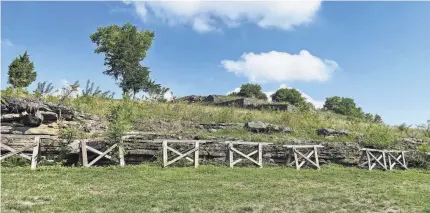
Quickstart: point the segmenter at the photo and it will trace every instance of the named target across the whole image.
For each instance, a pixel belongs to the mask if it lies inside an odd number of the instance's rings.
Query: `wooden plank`
[[[325,146],[320,145],[283,145],[283,147],[290,148],[297,148],[295,149],[302,148],[315,148],[313,147],[321,148]]]
[[[262,157],[263,153],[263,146],[260,142],[258,145],[258,164],[260,167],[261,169],[263,166],[263,161]]]
[[[408,169],[407,166],[405,156],[405,151],[402,151],[401,154],[404,168],[407,170]]]
[[[234,165],[242,161],[244,159],[240,158],[238,159],[237,160],[233,162],[233,166]],[[249,156],[249,157],[259,152],[257,151],[259,150],[256,150],[248,154],[246,155]]]
[[[0,161],[1,161],[11,156],[15,155],[24,151],[30,148],[35,146],[35,144],[31,144],[29,145],[28,145],[19,149],[13,151],[8,153],[5,155],[0,157]]]
[[[162,155],[163,159],[163,167],[166,167],[167,165],[168,156],[167,147],[167,141],[163,141],[162,143],[163,155],[162,153],[163,157]]]
[[[182,153],[176,150],[171,147],[167,146],[167,149],[173,152],[178,155],[181,155]],[[194,161],[193,159],[189,157],[186,157],[184,158],[191,162],[195,162]]]
[[[195,148],[196,150],[194,154],[195,154],[194,157],[194,166],[196,169],[199,165],[199,150],[200,148],[199,143],[201,142],[197,141],[195,143]]]
[[[306,156],[302,153],[297,150],[296,149],[297,154],[298,154],[304,158],[306,160],[318,168],[318,165],[309,158],[313,155],[311,154],[314,154],[314,151],[311,151],[309,155]]]
[[[294,158],[295,160],[296,170],[300,170],[299,163],[298,164],[298,159],[296,151],[296,150],[293,146],[292,150],[293,149]]]
[[[120,166],[123,167],[125,166],[124,151],[124,149],[123,142],[121,141],[118,147],[119,149],[119,150]]]
[[[231,167],[232,169],[234,165],[234,161],[232,160],[234,160],[233,156],[234,157],[233,155],[234,153],[232,149],[233,147],[233,143],[229,143],[228,146],[229,162],[230,169]]]
[[[317,151],[317,147],[314,147],[315,162],[317,166],[318,171],[320,169],[318,155]]]
[[[410,151],[395,150],[382,150],[367,148],[363,148],[359,150],[363,151],[367,151],[366,150],[374,152],[384,152],[399,153],[404,152],[408,152]]]
[[[34,140],[36,141],[34,141],[35,143],[35,147],[34,145],[31,161],[31,169],[34,170],[36,169],[38,160],[39,159],[40,143],[40,137],[36,136]]]
[[[86,140],[82,140],[81,143],[82,160],[82,165],[86,167],[88,166],[88,160],[87,149]]]
[[[371,167],[371,159],[369,154],[369,150],[365,150],[367,158],[368,166],[368,170],[369,170],[373,169]]]
[[[13,152],[16,150],[2,143],[0,143],[1,147],[5,148],[6,149],[11,152]],[[18,153],[18,155],[26,159],[31,161],[31,156],[28,155],[24,153]]]
[[[175,162],[194,152],[196,151],[196,148],[193,148],[191,149],[183,154],[182,154],[170,161],[166,163],[166,167],[167,166],[174,163]]]
[[[235,152],[243,157],[256,164],[259,165],[258,162],[248,156],[236,149],[232,147],[231,146],[231,150]]]
[[[395,161],[393,164],[391,161],[391,155],[392,157],[391,153],[387,153],[388,155],[389,170],[392,170],[395,164]]]
[[[219,142],[221,143],[228,144],[232,143],[230,144],[245,145],[255,145],[262,144],[263,146],[266,145],[270,145],[274,143],[268,143],[258,142],[254,142],[238,141],[226,141],[224,142]]]
[[[383,159],[384,169],[387,170],[386,157],[386,152],[385,151],[383,152],[382,153],[383,158],[382,156]]]
[[[194,142],[205,143],[209,141],[204,140],[165,140],[169,143],[196,143]]]
[[[91,166],[96,162],[102,158],[110,152],[115,148],[116,148],[118,144],[115,144],[113,145],[104,152],[97,157],[88,164],[87,167],[90,167]],[[88,146],[87,149],[90,148],[92,148]]]
[[[293,153],[292,154],[292,149],[287,149],[289,150],[285,153],[289,156],[287,156],[287,160],[286,164],[289,165],[291,164],[292,157]]]
[[[86,147],[88,151],[90,151],[96,154],[101,155],[104,153],[94,148],[87,145]],[[107,154],[104,157],[117,163],[119,163],[118,160]]]

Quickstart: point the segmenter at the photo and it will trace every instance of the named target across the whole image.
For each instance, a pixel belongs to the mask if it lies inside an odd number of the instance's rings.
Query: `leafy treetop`
[[[104,72],[104,74],[111,76],[116,80],[120,80],[119,84],[124,93],[133,92],[134,94],[139,91],[148,89],[146,88],[150,86],[149,76],[149,72],[147,68],[140,65],[140,63],[146,56],[147,52],[150,47],[155,36],[154,32],[146,30],[147,31],[138,31],[136,27],[128,23],[122,26],[112,25],[105,27],[99,27],[95,33],[90,36],[91,39],[97,46],[95,53],[105,53],[105,64],[107,68]]]
[[[37,73],[34,69],[34,64],[30,61],[29,56],[25,50],[25,53],[14,59],[13,61],[9,66],[8,74],[9,78],[8,79],[8,83],[12,85],[15,88],[23,88],[27,87],[33,82],[36,80]]]
[[[273,101],[278,102],[287,102],[293,105],[298,106],[302,106],[306,105],[306,101],[299,91],[293,88],[292,89],[284,88],[280,88],[282,89],[278,89],[275,93],[271,95]]]
[[[262,92],[261,86],[257,84],[252,84],[249,83],[241,85],[240,91],[237,93],[232,93],[229,95],[233,96],[237,96],[255,98],[260,99],[267,100],[267,98],[266,94]]]
[[[326,110],[330,110],[336,113],[348,116],[356,117],[361,118],[368,117],[368,115],[365,115],[360,107],[357,107],[355,102],[352,98],[348,98],[336,96],[332,97],[327,98],[323,107]]]

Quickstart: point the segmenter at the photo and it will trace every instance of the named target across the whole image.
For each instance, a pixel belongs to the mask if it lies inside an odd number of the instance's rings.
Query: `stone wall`
[[[294,110],[294,106],[289,104],[271,103],[270,103],[266,101],[253,98],[240,98],[238,99],[219,103],[215,103],[216,106],[235,106],[244,108],[249,109],[264,109],[279,110],[292,111]]]
[[[64,106],[51,103],[47,103],[37,100],[7,99],[1,103],[1,142],[15,149],[21,148],[34,142],[34,137],[38,135],[41,139],[41,156],[66,154],[68,160],[67,165],[78,163],[79,141],[60,137],[60,129],[74,127],[86,133],[102,133],[106,128],[104,122],[96,116],[76,111]],[[134,136],[126,140],[126,164],[136,164],[144,162],[160,161],[161,143],[149,143],[144,141],[159,139],[173,139],[177,140],[186,139],[198,140],[198,136],[171,134],[161,134],[142,132],[129,132]],[[348,166],[356,166],[360,156],[360,144],[356,142],[328,142],[308,140],[293,139],[285,144],[320,144],[324,146],[319,153],[321,163],[335,163]],[[264,134],[274,132],[288,134],[294,132],[289,127],[270,124],[259,121],[251,121],[244,123],[232,123],[186,124],[186,127],[215,132],[221,129],[245,129],[252,134]],[[224,137],[212,138],[208,143],[201,145],[200,156],[203,164],[222,164],[226,162],[227,148],[225,144],[219,143],[228,139]],[[264,146],[264,154],[263,159],[266,165],[284,165],[286,160],[286,150],[280,145]],[[422,167],[423,163],[430,162],[430,156],[425,156],[410,151],[407,155],[410,166]],[[415,151],[418,145],[429,142],[413,139],[406,139],[398,144],[398,149]],[[321,135],[334,137],[350,133],[346,130],[321,129],[316,131]],[[90,146],[99,149],[105,148],[106,144],[100,139],[96,142],[89,142]],[[237,146],[246,153],[251,152],[248,146]],[[175,148],[182,150],[189,148],[189,146],[177,144]],[[105,159],[99,164],[106,164],[111,163]],[[228,138],[229,140],[240,140],[236,138]],[[59,122],[60,112],[62,118]],[[2,155],[6,152],[3,148]],[[25,151],[31,153],[31,149]]]

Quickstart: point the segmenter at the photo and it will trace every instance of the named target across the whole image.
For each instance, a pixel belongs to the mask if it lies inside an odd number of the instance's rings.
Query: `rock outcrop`
[[[282,126],[278,125],[265,123],[261,121],[251,121],[246,123],[245,122],[245,127],[248,131],[256,133],[293,133],[293,130],[290,128],[286,126]]]
[[[336,130],[332,129],[322,128],[323,129],[318,129],[317,131],[317,135],[328,136],[346,136],[350,134],[351,133],[347,130]]]
[[[38,99],[20,98],[6,97],[1,103],[1,108],[2,112],[1,119],[1,133],[4,134],[31,135],[42,135],[59,136],[61,128],[75,128],[84,132],[93,133],[101,133],[106,130],[106,125],[96,116],[76,111],[69,107],[58,104],[45,102]],[[61,122],[59,122],[59,118],[61,118]]]

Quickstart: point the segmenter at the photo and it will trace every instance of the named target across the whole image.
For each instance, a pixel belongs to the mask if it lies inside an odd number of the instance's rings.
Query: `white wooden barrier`
[[[284,145],[282,146],[286,148],[290,151],[289,152],[287,159],[287,164],[288,166],[292,166],[292,164],[295,164],[297,170],[301,170],[300,169],[305,163],[309,163],[315,167],[319,170],[320,169],[318,155],[318,148],[322,148],[324,146],[320,145]],[[308,150],[306,154],[305,154],[298,150]],[[293,155],[294,157],[294,162],[291,162],[291,159]],[[312,157],[313,156],[315,160],[313,162]],[[303,161],[299,160],[303,159]]]
[[[201,143],[205,143],[207,141],[197,140],[163,140],[162,142],[163,156],[163,167],[166,167],[178,161],[179,160],[184,158],[189,161],[194,163],[194,167],[197,168],[199,165],[199,155],[200,145]],[[169,143],[183,143],[194,144],[194,147],[183,152],[181,152],[169,146]],[[168,151],[177,155],[178,156],[174,158],[170,160],[169,161]],[[191,158],[187,156],[192,154],[194,154],[194,158]]]
[[[229,162],[230,167],[233,168],[235,164],[239,163],[240,162],[244,159],[246,159],[257,165],[261,168],[263,167],[263,158],[262,160],[263,154],[263,146],[272,144],[272,143],[252,142],[231,141],[227,141],[222,143],[228,144]],[[256,150],[255,150],[248,154],[245,154],[235,148],[234,149],[234,145],[245,145],[256,146]],[[234,160],[234,153],[236,153],[243,157],[243,159],[241,158]],[[258,154],[257,160],[253,159],[254,158],[250,157],[256,154]]]
[[[0,161],[2,161],[7,158],[16,155],[18,155],[30,161],[31,161],[31,168],[32,170],[36,169],[39,158],[40,152],[40,138],[41,137],[37,136],[34,139],[34,143],[31,144],[19,149],[14,149],[0,142],[1,148],[3,148],[9,151],[10,152],[0,157]],[[23,153],[26,149],[27,150],[31,148],[33,148],[33,151],[31,157],[27,154]]]
[[[82,165],[86,167],[89,167],[93,165],[102,158],[104,157],[113,161],[120,164],[121,168],[125,166],[124,155],[124,149],[122,145],[122,142],[113,144],[113,145],[109,147],[106,151],[102,152],[98,150],[87,145],[88,141],[89,140],[82,140],[80,145],[81,147],[81,157]],[[111,152],[116,148],[118,148],[120,161],[119,159],[119,161],[115,158],[107,154]],[[90,162],[88,162],[88,155],[87,151],[89,151],[93,153],[98,154],[98,156]]]
[[[397,165],[407,170],[407,164],[405,158],[405,153],[408,151],[394,150],[381,150],[375,149],[363,148],[362,150],[361,148],[362,153],[361,157],[359,161],[360,165],[363,166],[368,165],[368,170],[372,170],[373,169],[377,166],[379,165],[382,169],[387,170],[391,170]],[[387,163],[387,159],[388,161],[388,166]]]

